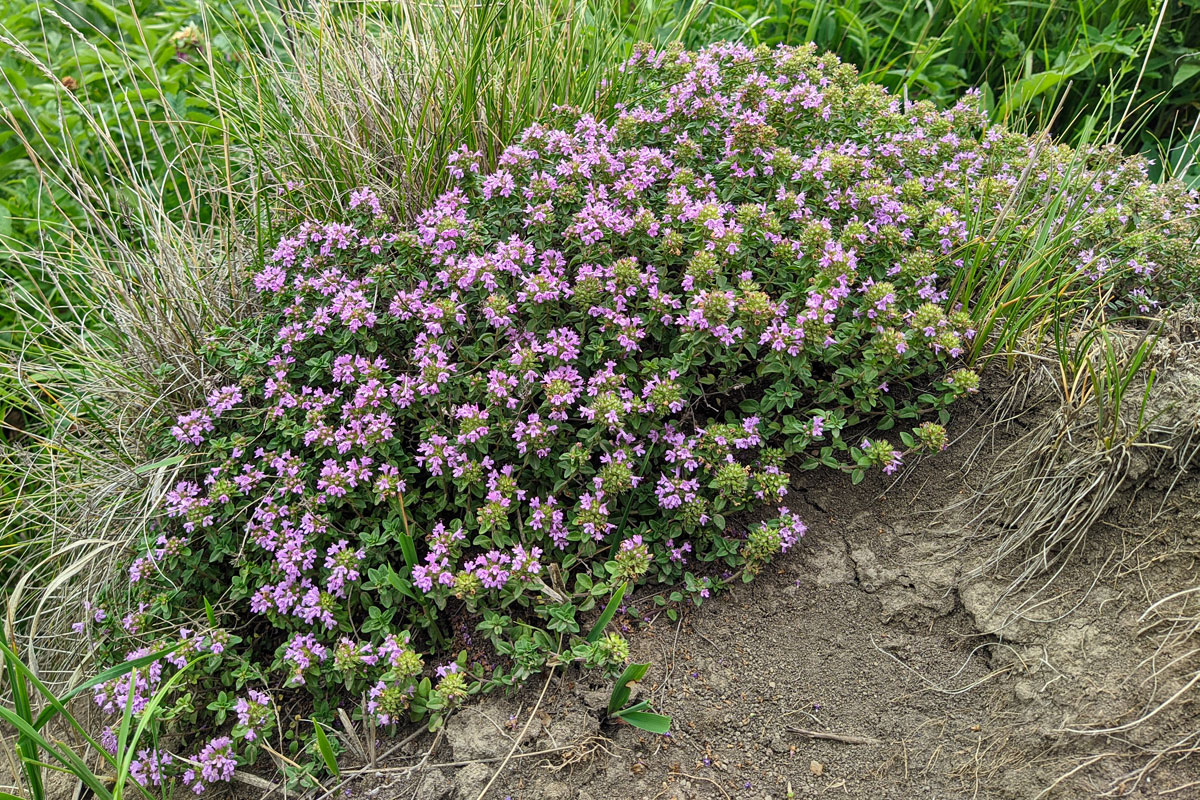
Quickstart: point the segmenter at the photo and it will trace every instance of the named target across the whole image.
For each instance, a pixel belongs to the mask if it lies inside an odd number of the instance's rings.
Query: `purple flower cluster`
[[[291,677],[288,682],[289,686],[303,685],[305,682],[304,673],[324,661],[328,655],[328,649],[318,641],[314,635],[310,634],[295,634],[287,644],[283,657],[283,661],[289,668]]]
[[[205,435],[214,429],[212,416],[203,409],[198,409],[179,416],[176,425],[171,429],[171,433],[180,443],[185,444],[199,445],[203,443]]]
[[[186,544],[186,539],[181,537],[161,535],[156,540],[156,547],[134,560],[129,569],[129,579],[131,584],[136,584],[147,572],[156,568],[159,563],[170,557],[179,555]]]
[[[162,684],[164,666],[160,660],[156,660],[145,666],[136,668],[127,674],[118,676],[93,688],[93,699],[99,708],[108,714],[123,714],[128,707],[134,715],[144,711]],[[127,653],[124,661],[131,661],[149,655],[153,652],[150,648],[144,648]]]
[[[143,748],[138,751],[135,758],[131,760],[129,767],[129,775],[142,787],[162,785],[164,778],[163,769],[173,763],[174,759],[170,753],[162,752],[156,748]]]
[[[234,706],[238,721],[234,733],[249,742],[257,740],[265,727],[270,723],[272,711],[271,697],[265,692],[250,688],[245,696],[239,697]]]
[[[195,765],[185,770],[182,775],[183,782],[190,787],[195,794],[200,795],[205,791],[208,785],[218,782],[229,782],[232,778],[237,764],[233,752],[233,740],[227,736],[221,736],[210,740],[191,762]]]

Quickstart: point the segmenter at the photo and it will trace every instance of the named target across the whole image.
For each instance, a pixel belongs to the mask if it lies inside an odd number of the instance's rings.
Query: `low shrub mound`
[[[790,471],[895,472],[908,457],[945,448],[948,405],[977,386],[978,376],[959,362],[974,342],[979,315],[954,282],[982,259],[993,273],[1024,246],[1037,219],[1069,220],[1071,247],[1055,255],[1060,272],[1078,272],[1109,303],[1146,309],[1184,284],[1194,268],[1197,196],[1148,182],[1141,166],[1103,151],[1081,154],[986,125],[971,96],[947,111],[902,103],[879,87],[859,84],[853,68],[808,49],[716,45],[697,53],[638,49],[625,67],[645,99],[606,122],[570,112],[527,130],[488,173],[465,148],[450,159],[455,182],[409,231],[394,227],[369,188],[352,194],[340,219],[299,223],[251,278],[263,301],[253,324],[213,333],[206,357],[228,378],[164,433],[164,457],[181,444],[194,474],[177,485],[126,576],[89,606],[85,628],[104,666],[143,657],[135,674],[100,686],[95,699],[119,726],[122,710],[145,715],[149,698],[176,675],[177,687],[152,724],[161,748],[144,750],[133,775],[145,784],[176,774],[197,792],[254,759],[265,741],[300,764],[296,781],[317,769],[312,725],[363,697],[367,725],[426,720],[434,728],[467,695],[517,683],[553,663],[574,662],[616,673],[628,659],[628,645],[600,609],[624,590],[643,607],[703,600],[729,583],[749,579],[806,533],[804,523],[785,508]]]

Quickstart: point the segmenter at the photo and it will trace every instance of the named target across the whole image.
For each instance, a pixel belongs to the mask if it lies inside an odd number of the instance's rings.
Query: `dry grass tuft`
[[[93,205],[89,231],[75,231],[60,247],[16,254],[14,264],[41,277],[27,285],[53,288],[45,294],[15,282],[3,301],[16,308],[20,327],[0,357],[0,386],[29,423],[0,443],[0,543],[7,577],[6,632],[52,689],[64,687],[87,671],[79,639],[68,627],[81,616],[81,604],[127,555],[130,544],[149,535],[146,528],[184,463],[149,464],[153,452],[161,452],[163,423],[199,404],[215,379],[199,354],[207,333],[247,312],[247,299],[238,293],[238,243],[226,227],[172,221],[158,198],[133,186],[117,217]],[[87,191],[82,175],[78,175],[80,197]]]
[[[996,425],[1015,426],[1022,416],[1013,410],[1031,404],[1053,404],[1053,412],[998,453],[995,467],[978,496],[974,526],[997,521],[1006,531],[990,556],[966,577],[1001,572],[1012,577],[1007,596],[1039,579],[1046,588],[1083,545],[1090,530],[1123,498],[1155,481],[1167,480],[1163,501],[1200,452],[1200,343],[1195,334],[1200,311],[1193,305],[1148,326],[1123,328],[1108,324],[1081,332],[1077,330],[1058,344],[1059,359],[1030,358],[995,408]]]
[[[1005,531],[987,559],[965,579],[998,572],[1011,578],[1005,597],[1024,595],[1011,619],[1027,618],[1072,557],[1086,546],[1091,529],[1148,489],[1156,496],[1141,502],[1151,509],[1147,525],[1169,512],[1188,508],[1195,500],[1174,498],[1175,491],[1200,460],[1200,307],[1193,305],[1176,310],[1155,328],[1109,326],[1104,337],[1074,332],[1070,340],[1075,359],[1029,359],[994,408],[995,428],[1020,426],[1024,408],[1054,409],[1003,449],[979,497],[974,524],[1000,521]],[[1141,791],[1160,768],[1200,754],[1200,732],[1191,709],[1200,687],[1200,586],[1175,585],[1151,601],[1141,617],[1143,635],[1157,637],[1157,647],[1130,677],[1138,705],[1114,721],[1064,728],[1060,733],[1109,742],[1104,748],[1078,760],[1038,795],[1051,796],[1069,779],[1104,762],[1124,764],[1119,770],[1108,769],[1097,796],[1118,797]],[[1095,579],[1141,586],[1149,598],[1155,597],[1145,569],[1157,560],[1194,558],[1195,553],[1152,537],[1106,558]],[[1186,783],[1161,789],[1163,796],[1189,796],[1200,784]],[[1113,376],[1125,381],[1122,394],[1111,392]],[[1156,553],[1148,563],[1141,557],[1146,550]]]

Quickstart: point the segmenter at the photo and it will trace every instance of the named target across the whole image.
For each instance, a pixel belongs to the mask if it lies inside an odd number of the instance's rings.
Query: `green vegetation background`
[[[1128,150],[1156,153],[1166,147],[1176,159],[1186,152],[1200,102],[1200,0],[1169,0],[1163,3],[1111,0],[1007,2],[1003,0],[888,0],[736,2],[726,5],[685,0],[628,6],[628,17],[648,16],[662,22],[696,16],[683,38],[689,48],[720,38],[770,44],[812,41],[862,68],[866,76],[912,98],[951,103],[972,86],[982,89],[985,106],[995,116],[1017,116],[1033,128],[1047,123],[1061,104],[1054,130],[1070,143],[1083,132],[1120,118],[1130,104],[1130,119],[1121,132]],[[258,6],[255,0],[222,3],[137,1],[124,5],[100,1],[4,2],[0,4],[0,102],[5,118],[0,131],[0,235],[18,246],[37,247],[41,238],[61,230],[65,219],[82,222],[82,211],[69,195],[39,179],[42,170],[53,170],[62,153],[73,153],[100,181],[115,168],[109,151],[63,93],[71,92],[107,121],[116,142],[150,177],[167,183],[181,146],[221,133],[212,93],[212,79],[183,32],[190,24],[206,28],[214,58],[233,66],[246,31],[274,31],[283,6]],[[167,120],[166,109],[195,126],[182,137],[153,130]]]

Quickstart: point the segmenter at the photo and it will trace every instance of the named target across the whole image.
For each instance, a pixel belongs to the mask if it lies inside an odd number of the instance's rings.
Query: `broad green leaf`
[[[1200,62],[1183,63],[1176,71],[1172,84],[1173,89],[1188,81],[1195,79],[1197,75],[1200,75]]]
[[[642,679],[650,667],[649,663],[629,664],[617,680],[610,698],[608,709],[609,715],[614,715],[622,708],[629,699],[630,691],[627,684]]]
[[[314,728],[319,749],[325,764],[332,774],[336,776],[340,776],[340,772],[335,754],[328,738],[324,732],[320,724],[314,721]]]
[[[618,715],[619,718],[640,729],[659,735],[663,735],[669,732],[672,720],[667,716],[645,711],[629,711]]]
[[[620,587],[615,591],[602,613],[589,633],[587,637],[587,642],[594,642],[598,640],[603,633],[604,629],[614,616],[625,594],[628,584],[623,582]]]

